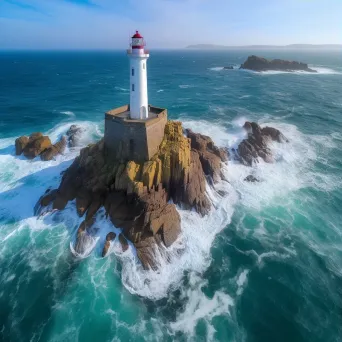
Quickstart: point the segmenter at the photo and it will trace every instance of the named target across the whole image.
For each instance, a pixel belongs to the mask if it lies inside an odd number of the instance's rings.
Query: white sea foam
[[[210,68],[209,69],[209,70],[216,71],[220,71],[224,69],[223,67],[212,67]]]
[[[158,94],[160,92],[164,92],[164,90],[162,89],[157,90]]]
[[[59,113],[64,114],[70,116],[75,116],[75,113],[71,111],[62,111]]]
[[[234,306],[234,297],[239,296],[248,284],[249,269],[240,270],[234,278],[236,285],[236,292],[216,291],[212,298],[207,297],[202,289],[206,284],[200,276],[210,265],[210,250],[217,234],[229,224],[237,203],[251,210],[260,210],[263,206],[273,204],[277,197],[281,203],[285,201],[289,192],[312,185],[326,190],[341,186],[341,181],[313,171],[312,164],[317,158],[316,150],[336,148],[334,140],[337,136],[311,136],[302,134],[295,126],[276,122],[267,122],[267,118],[263,123],[280,129],[290,141],[287,145],[275,143],[271,146],[277,161],[274,165],[261,162],[252,168],[246,167],[235,161],[230,161],[228,166],[224,166],[223,173],[228,181],[223,181],[215,185],[215,190],[207,185],[207,193],[213,204],[213,208],[209,215],[203,218],[195,212],[179,209],[182,221],[182,233],[180,239],[169,249],[169,263],[161,252],[159,260],[161,266],[158,272],[144,270],[138,260],[132,243],[126,252],[122,251],[118,238],[121,229],[115,228],[105,216],[103,208],[97,215],[96,232],[88,248],[80,257],[89,257],[91,267],[95,270],[97,266],[96,262],[101,254],[107,232],[114,231],[117,235],[109,250],[109,258],[114,257],[122,262],[121,276],[123,285],[132,293],[152,299],[158,299],[167,296],[169,290],[180,287],[184,273],[189,272],[190,285],[181,288],[181,295],[186,303],[183,309],[167,328],[172,332],[184,331],[189,337],[194,336],[198,320],[205,323],[207,333],[206,340],[213,340],[215,331],[212,326],[213,317],[229,314]],[[0,149],[8,149],[8,154],[0,154],[0,204],[0,212],[19,221],[14,228],[8,224],[0,228],[0,241],[13,239],[22,229],[31,229],[33,238],[36,230],[51,229],[58,234],[64,233],[58,251],[62,254],[66,239],[71,240],[71,250],[73,251],[76,231],[83,218],[78,217],[73,203],[69,203],[64,212],[56,212],[38,219],[33,216],[33,207],[40,196],[49,186],[57,187],[60,181],[60,174],[72,161],[80,150],[67,150],[64,155],[49,162],[43,162],[38,159],[31,161],[14,156],[14,138],[0,140]],[[183,121],[184,126],[211,137],[218,146],[234,147],[247,136],[241,125],[249,118],[238,117],[227,127],[212,122],[188,120]],[[101,137],[101,131],[94,123],[77,122],[85,128],[84,145]],[[269,250],[259,255],[254,252],[257,265],[261,267],[267,258],[285,258],[292,254],[288,251],[281,252]],[[69,128],[70,123],[57,126],[48,133],[55,142]],[[41,250],[37,249],[30,258],[30,266],[34,269],[49,266],[39,263],[37,255]],[[262,181],[258,183],[249,183],[242,180],[251,173]],[[105,271],[97,270],[103,274],[102,282],[93,281],[95,287],[106,286]],[[265,238],[267,232],[260,229],[256,231],[260,238]],[[67,228],[58,232],[55,227],[60,225]],[[104,267],[110,267],[111,263],[107,262]]]
[[[221,291],[216,291],[213,298],[209,298],[203,293],[202,289],[207,283],[200,277],[193,272],[190,276],[190,283],[188,288],[183,295],[187,299],[185,308],[182,314],[177,317],[177,321],[171,323],[170,326],[173,331],[180,331],[185,332],[188,337],[195,337],[195,329],[199,320],[201,320],[205,323],[207,332],[206,341],[213,341],[215,331],[211,324],[211,321],[214,317],[222,315],[230,315],[230,309],[234,304],[233,299],[227,294]]]
[[[237,65],[232,65],[233,69],[224,69],[226,68],[222,66],[216,67],[211,67],[207,69],[209,70],[216,71],[231,70],[235,70],[239,68],[239,66]]]
[[[50,161],[41,161],[39,157],[29,160],[22,156],[15,156],[14,142],[16,137],[0,140],[0,148],[7,150],[7,153],[0,154],[0,163],[1,167],[0,172],[0,212],[6,212],[6,216],[11,217],[16,217],[18,220],[33,216],[33,209],[36,202],[48,187],[57,187],[59,182],[60,174],[72,161],[79,153],[80,148],[76,148],[72,150],[67,149],[63,155],[59,155],[54,159]],[[87,144],[100,138],[100,131],[96,124],[89,122],[76,122],[74,123],[83,126],[86,134],[83,138],[83,143]],[[47,133],[54,143],[67,131],[72,123],[58,125]],[[18,209],[18,203],[20,203],[20,207]]]
[[[313,70],[317,71],[316,73],[312,72],[304,71],[297,70],[299,71],[282,71],[272,70],[257,72],[248,70],[248,72],[252,72],[256,74],[267,75],[289,74],[308,75],[316,76],[319,75],[341,75],[342,73],[342,72],[328,68],[319,66],[308,66]]]
[[[179,85],[179,88],[183,89],[192,88],[194,87],[194,85],[182,84],[183,85]]]
[[[237,286],[238,284],[237,295],[241,295],[243,291],[243,289],[246,284],[248,279],[248,275],[250,271],[251,270],[246,269],[242,271],[237,278],[236,282]]]
[[[277,196],[282,202],[287,193],[309,185],[319,178],[321,187],[335,186],[334,181],[327,177],[322,181],[323,174],[314,173],[311,169],[312,162],[316,159],[315,146],[315,137],[309,137],[302,134],[293,125],[274,123],[269,124],[282,130],[291,141],[287,144],[281,144],[275,143],[271,146],[277,162],[273,164],[269,164],[262,162],[252,168],[244,166],[235,161],[230,161],[229,165],[222,170],[229,183],[222,182],[216,186],[216,190],[223,190],[228,194],[221,198],[216,191],[207,186],[208,194],[213,204],[213,210],[207,217],[201,218],[197,213],[179,209],[182,220],[182,239],[173,247],[176,253],[177,249],[185,248],[185,253],[179,257],[177,253],[171,258],[171,263],[160,260],[162,266],[159,272],[145,271],[138,265],[129,261],[129,266],[124,264],[123,271],[123,281],[125,285],[131,292],[151,298],[158,298],[165,296],[170,286],[177,286],[185,270],[204,271],[209,265],[210,248],[217,233],[227,226],[234,211],[234,207],[237,202],[248,207],[258,210],[267,205],[271,205]],[[246,135],[242,128],[245,118],[238,118],[233,121],[230,129],[204,121],[183,121],[184,126],[191,128],[197,132],[211,136],[217,145],[229,147],[236,146]],[[243,180],[251,173],[262,181],[259,183],[248,183]],[[260,262],[269,255],[265,254],[257,257]]]
[[[224,198],[208,187],[208,195],[212,201],[214,208],[210,214],[203,218],[200,215],[193,211],[179,209],[182,222],[182,233],[180,239],[175,243],[168,252],[169,260],[162,258],[159,259],[160,267],[158,272],[144,270],[134,259],[128,258],[123,262],[122,279],[125,286],[132,292],[153,299],[161,298],[165,296],[170,287],[177,287],[185,271],[192,271],[199,272],[203,271],[208,267],[210,260],[210,249],[216,234],[228,224],[233,213],[233,205],[237,200],[236,193],[228,182],[222,182],[216,185],[216,190],[222,190],[227,194]]]
[[[123,92],[129,92],[129,89],[116,86],[115,89]]]

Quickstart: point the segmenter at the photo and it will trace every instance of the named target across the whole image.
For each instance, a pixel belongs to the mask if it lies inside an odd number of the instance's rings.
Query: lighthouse
[[[137,31],[131,38],[131,47],[126,51],[129,58],[130,100],[129,104],[123,105],[110,110],[105,113],[105,124],[104,143],[107,158],[118,161],[127,161],[131,160],[140,163],[146,162],[150,161],[153,157],[158,152],[164,137],[164,131],[167,121],[167,109],[149,105],[148,100],[147,77],[147,67],[146,63],[150,53],[145,49],[145,44],[143,36]]]
[[[149,57],[149,53],[145,49],[145,42],[143,36],[137,31],[131,38],[131,48],[127,50],[127,54],[129,58],[130,62],[130,115],[131,119],[137,119],[144,120],[148,119],[148,100],[147,77],[147,60]]]

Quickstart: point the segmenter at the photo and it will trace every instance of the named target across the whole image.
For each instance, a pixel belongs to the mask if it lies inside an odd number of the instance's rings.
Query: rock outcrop
[[[27,145],[29,141],[29,138],[25,136],[20,136],[22,137],[17,138],[15,142],[15,145],[16,155],[20,155],[22,154],[24,149]]]
[[[287,138],[278,130],[271,127],[267,127],[261,128],[257,123],[253,122],[245,122],[244,127],[248,134],[248,138],[243,140],[238,147],[238,153],[240,161],[245,165],[252,166],[253,163],[258,162],[258,157],[262,158],[265,162],[270,163],[274,162],[272,152],[268,146],[270,141],[284,142],[288,142]]]
[[[66,148],[67,142],[65,137],[62,137],[56,144],[52,145],[50,138],[46,136],[39,132],[35,132],[37,133],[32,133],[29,137],[23,136],[20,137],[15,140],[15,145],[16,155],[20,155],[22,154],[29,159],[33,159],[39,155],[43,161],[47,161],[52,159],[59,154],[62,154]]]
[[[60,186],[52,195],[48,193],[40,199],[40,206],[52,204],[52,208],[63,210],[69,201],[76,199],[77,212],[81,216],[86,215],[85,224],[80,228],[76,245],[84,238],[83,234],[87,229],[97,210],[103,205],[113,224],[117,227],[122,229],[119,239],[124,251],[129,247],[126,238],[132,242],[136,248],[138,257],[145,268],[156,268],[155,254],[157,249],[171,246],[180,235],[180,216],[174,204],[179,204],[188,209],[194,209],[202,215],[208,214],[211,204],[206,195],[206,175],[217,182],[221,176],[220,167],[228,158],[227,151],[217,148],[209,137],[187,131],[188,137],[184,136],[181,122],[168,121],[165,127],[164,138],[157,152],[150,161],[142,162],[118,160],[110,158],[104,146],[103,140],[82,149],[79,156],[64,174]]]
[[[111,241],[114,241],[116,237],[116,234],[113,232],[111,232],[107,234],[105,244],[103,248],[102,255],[102,257],[105,257],[110,247]]]
[[[252,182],[252,183],[256,182],[260,182],[260,180],[254,176],[253,175],[249,175],[243,180],[247,182]]]
[[[228,153],[225,149],[216,147],[211,138],[203,135],[194,133],[189,129],[187,129],[186,132],[191,141],[191,147],[198,153],[203,170],[205,174],[210,176],[213,180],[215,182],[222,178],[221,169],[221,161],[228,161]]]
[[[69,147],[74,147],[79,145],[80,143],[80,137],[84,130],[83,128],[77,125],[71,125],[69,129],[66,133],[68,144]]]
[[[52,145],[48,148],[43,151],[40,155],[40,156],[43,161],[47,161],[51,160],[59,154],[63,154],[67,144],[66,138],[63,136],[56,144]]]
[[[255,71],[266,71],[270,70],[279,71],[301,71],[312,72],[314,73],[318,71],[310,69],[306,63],[303,63],[294,61],[290,61],[278,59],[269,60],[258,56],[253,55],[248,57],[246,61],[241,65],[240,69],[247,69]]]
[[[51,142],[48,136],[43,136],[43,134],[39,132],[35,133],[32,133],[29,137],[23,136],[20,137],[16,139],[15,144],[16,151],[16,155],[24,154],[25,157],[29,159],[33,159],[39,155],[48,148],[52,146]]]

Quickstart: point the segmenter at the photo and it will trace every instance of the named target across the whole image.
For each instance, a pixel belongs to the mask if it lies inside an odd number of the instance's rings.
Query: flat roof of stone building
[[[158,120],[166,115],[167,115],[167,110],[165,108],[161,108],[152,106],[149,105],[148,119],[131,119],[130,116],[130,110],[129,105],[125,105],[125,106],[120,107],[107,111],[105,114],[106,119],[110,119],[114,120],[123,121],[129,123],[133,123],[149,125]]]

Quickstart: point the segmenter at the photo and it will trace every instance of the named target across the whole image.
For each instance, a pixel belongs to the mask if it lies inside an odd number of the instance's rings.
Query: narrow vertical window
[[[145,69],[145,63],[143,63],[143,69]]]
[[[136,90],[134,88],[134,84],[132,84],[132,91]]]
[[[134,68],[132,68],[132,76],[134,76]]]

